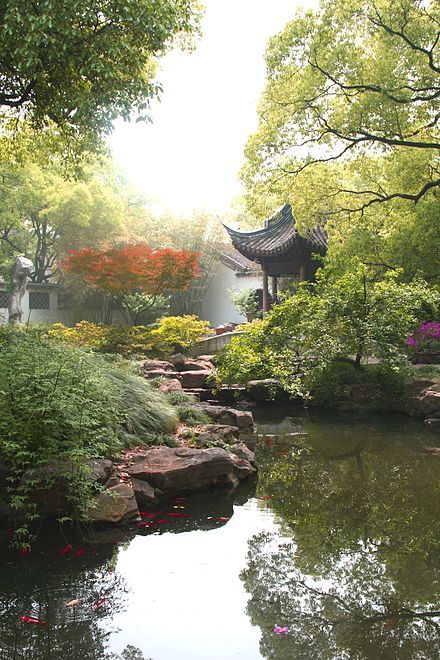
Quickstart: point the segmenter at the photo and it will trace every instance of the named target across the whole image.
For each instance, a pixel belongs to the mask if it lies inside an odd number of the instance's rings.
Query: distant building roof
[[[222,245],[218,252],[220,261],[233,270],[234,270],[241,275],[252,274],[260,270],[256,264],[236,250],[232,245]]]
[[[259,230],[244,232],[225,226],[234,247],[242,256],[253,261],[258,261],[262,258],[280,256],[296,245],[301,244],[310,251],[322,252],[326,250],[327,244],[327,233],[320,227],[307,230],[305,236],[300,235],[295,225],[295,221],[290,204],[285,204],[275,215],[265,222],[265,226]]]

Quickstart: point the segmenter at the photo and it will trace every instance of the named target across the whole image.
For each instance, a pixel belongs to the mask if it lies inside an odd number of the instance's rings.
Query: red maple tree
[[[145,309],[154,304],[160,296],[167,296],[174,292],[186,289],[199,272],[198,254],[182,250],[178,251],[170,249],[152,249],[146,244],[137,243],[118,247],[111,247],[104,249],[85,248],[79,251],[70,250],[62,265],[64,271],[76,274],[82,277],[83,281],[110,296],[126,310],[134,323],[140,311],[140,307]],[[139,304],[139,294],[134,303],[133,297],[140,293],[144,304]]]

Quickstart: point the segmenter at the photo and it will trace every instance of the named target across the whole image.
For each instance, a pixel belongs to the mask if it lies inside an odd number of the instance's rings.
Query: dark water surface
[[[190,495],[186,501],[168,501],[161,506],[159,520],[166,521],[150,527],[84,532],[45,530],[30,554],[22,556],[0,549],[0,660],[64,660],[113,659],[194,660],[335,658],[420,659],[440,657],[439,550],[439,489],[440,457],[422,451],[423,447],[439,445],[439,434],[406,417],[333,418],[298,418],[296,412],[270,408],[256,415],[262,437],[258,451],[260,470],[258,484],[247,484],[241,492]],[[276,625],[286,629],[287,634],[273,632]],[[34,617],[41,625],[20,617]],[[284,433],[282,441],[271,436]],[[182,513],[188,517],[167,514]]]

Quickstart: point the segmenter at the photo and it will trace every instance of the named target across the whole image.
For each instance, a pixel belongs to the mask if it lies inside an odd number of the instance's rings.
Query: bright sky
[[[187,214],[202,208],[220,214],[228,210],[233,200],[241,192],[237,176],[244,159],[243,150],[248,137],[257,127],[257,103],[264,87],[265,73],[264,53],[269,37],[282,29],[288,20],[294,17],[297,8],[316,4],[316,0],[205,0],[206,11],[202,26],[203,35],[193,53],[172,52],[162,60],[158,76],[164,88],[161,102],[153,106],[153,124],[118,123],[110,140],[116,162],[124,170],[130,182],[139,188],[151,202],[153,210],[159,213],[167,209],[177,214]]]

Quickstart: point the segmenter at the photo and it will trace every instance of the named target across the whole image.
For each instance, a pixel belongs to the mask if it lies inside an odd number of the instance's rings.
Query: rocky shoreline
[[[113,459],[97,459],[89,461],[87,478],[92,482],[95,494],[87,516],[91,523],[117,525],[127,523],[147,524],[141,515],[142,509],[159,505],[160,500],[214,487],[232,491],[258,471],[253,450],[257,437],[252,412],[234,407],[221,405],[213,399],[213,369],[212,356],[202,356],[191,360],[179,354],[169,361],[149,360],[137,364],[144,378],[159,378],[158,386],[163,392],[182,391],[192,394],[197,401],[187,405],[202,410],[210,422],[190,427],[181,424],[175,435],[176,446],[138,446]],[[404,396],[397,411],[424,418],[427,425],[440,423],[440,378],[414,378],[406,383]],[[70,516],[72,510],[61,481],[54,478],[49,488],[33,491],[30,500],[37,504],[37,510],[50,517]],[[245,395],[248,401],[256,403],[280,402],[286,399],[276,380],[252,381],[238,393],[234,388],[228,392],[234,397]],[[31,468],[22,476],[22,481],[34,479],[37,483],[66,470],[66,466],[54,465],[41,468]],[[6,487],[10,475],[6,465],[0,463],[0,516],[9,516]],[[364,392],[356,392],[349,402],[351,409],[362,408],[368,411],[371,402]],[[223,399],[228,397],[226,392],[220,393]],[[397,412],[394,405],[388,412]]]

